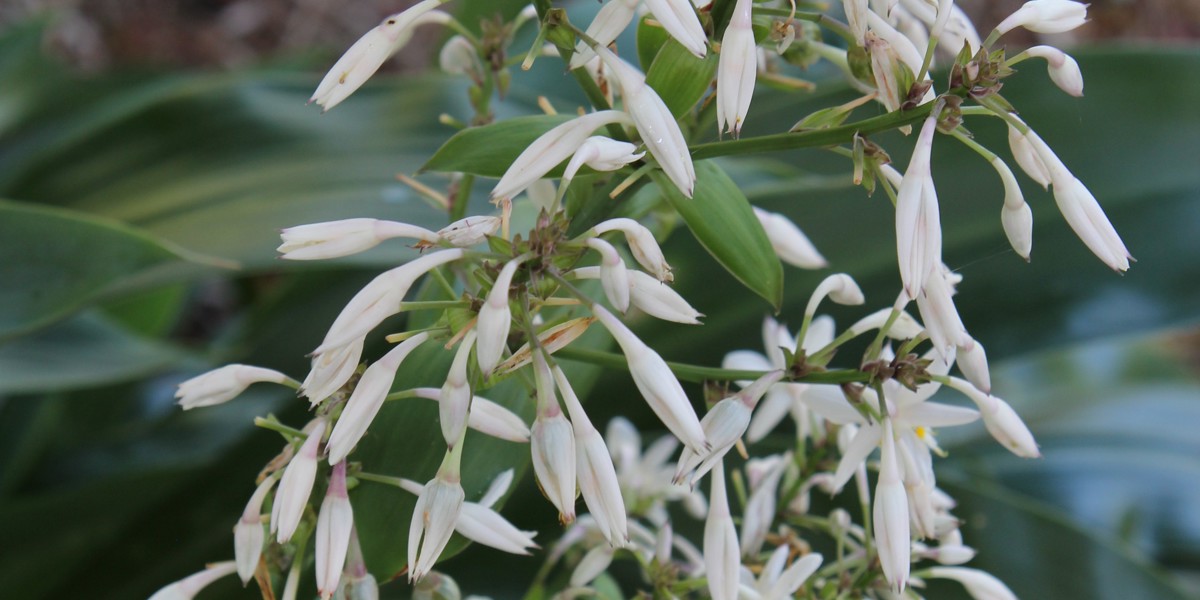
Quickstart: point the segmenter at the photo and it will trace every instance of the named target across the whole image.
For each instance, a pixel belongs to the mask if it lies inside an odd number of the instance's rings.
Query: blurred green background
[[[231,532],[259,469],[279,448],[278,437],[251,426],[253,416],[274,412],[295,423],[305,408],[287,394],[257,389],[228,405],[184,414],[172,404],[173,386],[192,374],[229,362],[248,362],[303,376],[310,351],[344,302],[377,271],[411,255],[392,246],[329,264],[282,264],[274,258],[278,228],[354,215],[391,218],[439,228],[446,220],[393,178],[414,172],[453,131],[436,123],[439,113],[470,117],[464,83],[433,74],[379,76],[329,115],[304,104],[321,73],[347,44],[398,4],[366,3],[343,9],[326,3],[244,2],[60,3],[58,12],[37,13],[38,1],[0,6],[0,319],[0,588],[15,598],[144,598],[160,586],[232,554]],[[981,552],[973,564],[1000,576],[1021,598],[1195,598],[1200,587],[1200,114],[1200,50],[1190,42],[1198,31],[1190,3],[1161,2],[1155,12],[1118,2],[1096,3],[1075,55],[1084,71],[1087,97],[1071,99],[1052,87],[1040,65],[1026,63],[1004,93],[1094,192],[1140,262],[1118,277],[1093,258],[1063,223],[1048,192],[1027,187],[1036,222],[1032,264],[1010,252],[999,225],[1000,188],[989,166],[957,145],[938,143],[934,158],[945,227],[946,262],[965,276],[957,301],[967,327],[989,350],[997,392],[1026,417],[1046,456],[1038,461],[1015,460],[983,435],[982,426],[941,434],[951,456],[939,463],[939,478],[960,501],[967,543]],[[890,208],[851,185],[845,161],[817,150],[721,162],[756,204],[791,215],[837,269],[854,275],[875,307],[889,303],[898,289]],[[639,330],[667,359],[715,365],[728,350],[760,347],[759,323],[770,308],[732,280],[680,229],[664,248],[676,268],[678,290],[710,319],[702,328],[639,321]],[[433,445],[430,407],[388,407],[383,432],[363,451],[379,460],[379,472],[428,476],[410,456]],[[468,592],[518,598],[541,561],[472,548],[443,565]],[[745,135],[778,131],[848,92],[818,69],[816,93],[764,93],[755,100]],[[562,109],[583,103],[559,64],[544,59],[529,73],[518,72],[497,117],[535,113],[538,94]],[[591,391],[594,423],[625,414],[656,436],[656,423],[623,374],[610,372]],[[407,522],[412,500],[399,493],[358,493],[355,501],[382,549]],[[529,477],[520,482],[505,514],[548,544],[559,530]],[[528,449],[496,441],[468,497],[501,465],[525,469]],[[795,315],[822,274],[787,270],[784,321]],[[402,70],[423,70],[441,37],[436,31],[421,36],[397,62]],[[970,121],[977,139],[1007,156],[1000,124]],[[466,3],[468,25],[493,10],[519,10],[516,2]],[[229,580],[202,597],[256,597]],[[980,26],[998,22],[1001,8],[974,3]],[[907,156],[906,139],[891,135],[880,139],[895,156]],[[407,597],[406,584],[385,586],[385,597]],[[863,313],[841,309],[833,314],[845,325]],[[960,590],[939,590],[930,597],[961,597]],[[444,189],[448,180],[430,175],[425,182]]]

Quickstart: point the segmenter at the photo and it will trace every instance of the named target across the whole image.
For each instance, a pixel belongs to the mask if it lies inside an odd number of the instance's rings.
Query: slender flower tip
[[[1031,0],[1001,22],[996,29],[1001,35],[1017,27],[1023,27],[1033,32],[1050,34],[1071,31],[1087,22],[1087,5],[1069,0]]]
[[[175,394],[178,405],[185,410],[222,404],[238,396],[253,383],[262,382],[282,384],[290,380],[287,376],[275,370],[239,364],[231,364],[208,372],[187,380],[179,384]]]
[[[1052,46],[1042,45],[1029,48],[1024,52],[1029,55],[1042,58],[1047,61],[1049,77],[1064,92],[1075,97],[1082,97],[1084,84],[1083,77],[1078,64],[1071,56]]]
[[[234,560],[209,564],[206,569],[163,587],[152,595],[148,600],[190,600],[202,590],[218,579],[234,573],[237,567]]]

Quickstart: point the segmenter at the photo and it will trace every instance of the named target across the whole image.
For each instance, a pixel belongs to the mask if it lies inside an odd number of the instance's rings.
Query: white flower
[[[698,319],[704,315],[698,312],[681,296],[668,285],[641,271],[629,270],[630,304],[649,315],[663,320],[686,324],[700,324]],[[571,271],[572,275],[580,279],[598,279],[601,275],[600,267],[582,267]]]
[[[930,154],[937,123],[936,116],[932,116],[924,123],[910,161],[897,194],[896,214],[897,251],[899,259],[901,277],[905,289],[911,298],[917,298],[923,288],[925,279],[941,260],[942,240],[937,196],[930,168]]]
[[[747,471],[751,470],[752,464],[757,462],[756,467],[762,469],[761,473],[751,481],[751,493],[746,505],[743,517],[740,538],[742,556],[749,558],[758,554],[763,545],[776,513],[778,486],[785,469],[791,461],[791,454],[773,456],[763,459],[753,459],[747,463]]]
[[[810,318],[814,315],[822,300],[827,297],[838,304],[849,306],[856,306],[865,303],[865,296],[852,277],[844,273],[837,273],[824,278],[811,295],[806,307],[805,315]]]
[[[709,499],[709,509],[704,531],[703,552],[709,591],[714,600],[737,600],[738,590],[740,558],[737,535],[728,505],[723,464],[719,460],[714,466],[711,481],[711,491]]]
[[[467,422],[467,427],[496,438],[521,443],[529,442],[530,431],[521,418],[510,410],[486,398],[479,396],[475,396],[471,399]],[[425,387],[412,389],[411,393],[416,397],[436,401],[440,400],[441,392],[440,388]]]
[[[917,298],[918,308],[930,339],[935,349],[944,357],[950,357],[953,347],[968,347],[972,341],[963,324],[953,301],[955,277],[944,264],[939,263],[933,272],[926,278],[923,292]]]
[[[491,199],[513,198],[528,188],[577,151],[597,128],[614,123],[629,123],[629,115],[621,111],[607,110],[581,116],[553,128],[539,137],[518,156],[503,175],[491,193]]]
[[[1031,31],[1050,34],[1070,31],[1084,24],[1087,20],[1087,5],[1069,0],[1031,0],[1005,19],[996,27],[996,31],[1003,34],[1017,27],[1023,27]]]
[[[465,496],[456,468],[447,470],[445,463],[435,478],[425,485],[418,498],[409,530],[407,551],[410,582],[422,579],[433,567],[449,540],[459,519]]]
[[[989,393],[991,388],[990,372],[984,346],[968,336],[966,344],[958,346],[956,354],[956,362],[963,374],[972,384],[985,393]]]
[[[604,172],[617,170],[632,162],[639,160],[644,156],[644,152],[636,152],[637,146],[631,143],[618,141],[602,136],[591,136],[575,152],[564,170],[559,189],[564,190],[568,187],[580,168],[586,165],[597,171]]]
[[[592,307],[593,313],[615,338],[627,360],[630,373],[639,391],[651,408],[668,429],[686,445],[698,452],[705,452],[709,446],[702,427],[681,385],[660,355],[650,348],[612,314],[602,307],[597,305]]]
[[[330,465],[335,465],[343,461],[358,443],[377,414],[391,389],[396,373],[402,361],[418,346],[428,339],[429,333],[423,332],[402,342],[368,367],[360,378],[345,405],[329,437],[327,445],[328,461]]]
[[[238,396],[253,383],[262,382],[284,384],[292,380],[285,375],[275,370],[239,364],[233,364],[224,366],[189,379],[179,384],[175,396],[179,404],[184,410],[221,404]]]
[[[1048,64],[1048,70],[1050,78],[1061,90],[1074,97],[1082,97],[1084,84],[1082,74],[1077,62],[1069,55],[1052,46],[1040,45],[1026,49],[1024,53],[1037,57],[1044,58]]]
[[[1004,202],[1001,214],[1002,225],[1009,242],[1017,254],[1026,260],[1030,260],[1033,231],[1033,218],[1031,209],[1025,201],[1023,195],[1012,171],[1000,158],[996,157],[990,161],[1002,180],[1005,193]]]
[[[575,441],[576,473],[580,492],[590,513],[596,521],[599,528],[613,547],[623,546],[628,542],[627,515],[618,478],[609,450],[600,434],[589,420],[580,402],[561,369],[555,366],[553,370],[554,379],[569,413]]]
[[[439,230],[437,234],[441,239],[457,247],[470,247],[484,242],[487,236],[494,234],[500,227],[503,220],[497,216],[471,216],[456,221]]]
[[[471,400],[473,396],[468,377],[468,361],[471,349],[476,339],[476,334],[473,330],[468,332],[462,340],[456,353],[439,396],[439,416],[442,432],[448,447],[452,449],[462,441],[466,429]]]
[[[1037,458],[1041,456],[1032,433],[1008,403],[996,397],[979,390],[971,383],[955,377],[951,377],[948,385],[966,395],[979,409],[987,429],[998,442],[1015,455],[1025,458]]]
[[[433,10],[447,0],[423,0],[404,11],[390,16],[355,42],[335,64],[319,84],[310,101],[315,102],[327,111],[341,102],[370,78],[390,56],[406,45],[418,25],[428,22],[445,22],[447,15]]]
[[[888,330],[887,336],[892,339],[902,340],[914,338],[925,330],[908,312],[901,311]],[[893,309],[885,308],[862,318],[856,322],[847,330],[851,335],[856,337],[868,331],[883,327],[891,316]],[[907,303],[906,295],[903,300]]]
[[[705,416],[701,423],[707,439],[712,446],[708,452],[699,454],[685,447],[679,461],[674,480],[681,483],[690,473],[690,484],[693,485],[709,471],[716,462],[720,461],[745,432],[751,421],[751,414],[761,397],[783,377],[783,370],[775,370],[767,373],[751,384],[743,388],[740,392],[717,403]]]
[[[781,214],[767,211],[754,206],[754,213],[762,225],[774,250],[781,260],[796,267],[808,269],[816,269],[828,266],[828,262],[819,252],[804,233],[788,218]]]
[[[345,563],[354,524],[352,508],[347,495],[346,480],[346,465],[343,460],[335,465],[331,474],[326,496],[323,502],[319,513],[315,535],[315,575],[319,595],[325,600],[329,599],[337,589]]]
[[[907,585],[910,569],[910,547],[909,508],[896,455],[895,441],[890,420],[884,420],[882,437],[881,467],[875,493],[873,512],[875,541],[878,545],[879,558],[885,577],[896,592],[902,592]]]
[[[478,51],[463,35],[455,35],[446,41],[439,52],[438,59],[439,68],[445,73],[457,75],[464,75],[476,78],[480,76],[481,70]]]
[[[326,420],[317,418],[307,429],[307,437],[285,469],[276,492],[271,515],[271,532],[277,534],[277,539],[280,544],[287,543],[295,532],[303,515],[316,478],[318,450],[323,435],[326,429]]]
[[[455,524],[455,531],[473,541],[512,554],[529,555],[529,549],[538,547],[532,539],[536,532],[520,531],[497,512],[491,508],[507,490],[512,481],[513,471],[509,469],[499,474],[493,480],[484,496],[477,502],[464,501]],[[406,479],[399,479],[400,487],[413,494],[420,495],[425,487],[420,484]]]
[[[352,528],[350,541],[346,560],[341,581],[335,596],[339,600],[379,600],[378,585],[374,577],[368,573],[362,554],[356,529]],[[423,488],[417,483],[417,493]]]
[[[588,246],[601,254],[600,278],[605,295],[614,308],[623,313],[627,311],[630,303],[630,285],[628,271],[624,262],[620,255],[612,245],[599,238],[589,238],[586,242]]]
[[[297,226],[281,230],[282,243],[277,249],[283,259],[294,260],[316,260],[343,257],[359,253],[374,247],[384,240],[399,237],[416,239],[429,244],[438,243],[438,234],[421,227],[405,223],[368,218],[353,218],[342,220],[316,223]]]
[[[278,479],[271,475],[262,481],[252,495],[245,508],[242,516],[234,528],[234,539],[235,561],[238,574],[245,586],[252,577],[258,566],[265,541],[265,535],[261,515],[262,505],[267,494]]]
[[[604,221],[592,228],[590,234],[599,235],[612,231],[621,231],[624,235],[628,246],[636,261],[660,281],[669,282],[673,281],[671,268],[653,234],[650,230],[633,219],[625,218],[617,218]]]
[[[659,95],[645,83],[645,75],[605,48],[594,48],[611,72],[621,92],[625,110],[632,119],[644,144],[676,187],[688,198],[692,197],[696,177],[689,149],[677,122]]]
[[[868,24],[868,0],[843,0],[843,7],[851,32],[858,43],[861,47]]]
[[[803,583],[816,572],[824,559],[820,553],[810,553],[794,561],[789,567],[786,563],[792,549],[784,544],[775,550],[764,566],[752,589],[743,583],[741,597],[749,596],[758,600],[790,600]]]
[[[576,476],[576,446],[572,427],[563,414],[556,398],[554,379],[543,355],[536,351],[533,358],[538,400],[538,413],[531,431],[531,447],[534,470],[543,492],[559,511],[559,519],[564,525],[575,520]]]
[[[235,561],[225,561],[208,565],[206,569],[163,587],[152,595],[149,600],[190,600],[203,589],[219,578],[232,574],[236,571]]]
[[[990,574],[980,570],[961,567],[930,567],[928,571],[929,577],[954,580],[960,583],[975,600],[1017,600],[1017,596],[1002,582]]]
[[[480,370],[485,376],[491,373],[499,362],[503,352],[507,347],[507,341],[511,326],[511,314],[509,303],[512,279],[522,261],[515,259],[506,263],[497,276],[493,285],[479,311],[476,329],[478,335],[476,341],[476,357]]]
[[[360,337],[350,343],[322,353],[313,353],[311,370],[300,387],[300,392],[310,399],[310,405],[315,405],[338,391],[352,376],[358,367],[366,337]]]
[[[580,588],[588,585],[608,568],[613,560],[614,548],[610,546],[596,546],[590,550],[580,561],[570,576],[569,585],[574,588]]]
[[[343,309],[330,328],[322,343],[313,353],[320,354],[356,341],[372,330],[388,317],[400,311],[400,303],[416,280],[438,266],[464,257],[463,249],[451,249],[436,252],[419,258],[380,274],[355,295]]]
[[[738,137],[752,100],[757,73],[756,47],[752,25],[752,4],[750,0],[737,0],[729,23],[722,39],[717,75],[717,109],[718,128]]]
[[[645,0],[645,6],[667,32],[672,37],[693,54],[700,58],[705,57],[707,49],[707,38],[691,3],[687,0]]]
[[[601,7],[585,32],[586,36],[600,46],[608,46],[623,32],[630,23],[635,15],[640,0],[610,0]],[[586,41],[580,40],[576,45],[574,52],[568,66],[568,70],[574,70],[598,58]]]
[[[1046,165],[1039,156],[1029,139],[1010,123],[1008,127],[1008,140],[1011,151],[1018,164],[1025,173],[1045,189],[1050,185],[1050,176]]]
[[[919,71],[923,61],[923,49],[919,49],[910,39],[893,27],[879,15],[872,11],[867,13],[869,29],[879,38],[886,42],[889,47],[895,52],[898,58],[911,72],[913,76]]]

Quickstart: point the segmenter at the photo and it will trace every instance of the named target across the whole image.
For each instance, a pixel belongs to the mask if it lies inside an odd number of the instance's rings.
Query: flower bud
[[[436,243],[439,238],[438,234],[421,227],[404,223],[367,218],[352,218],[297,226],[281,230],[282,243],[277,249],[283,259],[294,260],[313,260],[343,257],[359,253],[374,247],[384,240],[399,237],[416,239],[426,243]]]
[[[310,399],[310,405],[315,405],[329,397],[342,388],[353,375],[359,364],[365,341],[363,336],[350,343],[322,353],[314,353],[312,360],[312,368],[300,387],[300,392]]]
[[[959,345],[956,354],[956,362],[966,378],[976,387],[985,393],[990,393],[991,386],[990,375],[986,354],[983,345],[968,336],[966,345]]]
[[[668,34],[694,55],[699,58],[705,58],[707,49],[707,38],[693,7],[692,3],[688,0],[645,0],[645,6]]]
[[[862,46],[868,23],[868,13],[870,9],[868,5],[868,0],[843,0],[843,8],[852,34],[859,45]]]
[[[738,393],[717,403],[705,416],[701,422],[706,438],[713,447],[707,452],[699,454],[685,447],[681,455],[674,478],[675,483],[681,483],[686,476],[690,475],[690,484],[694,486],[729,450],[745,433],[751,419],[751,413],[763,395],[783,377],[783,370],[775,370],[764,375]]]
[[[901,279],[910,298],[917,298],[921,292],[926,278],[941,260],[942,241],[938,202],[930,167],[930,156],[937,119],[932,115],[924,124],[897,194],[896,212],[897,251],[899,259]]]
[[[245,508],[242,516],[234,528],[234,539],[235,561],[239,577],[245,586],[253,576],[259,564],[265,540],[264,528],[261,518],[262,505],[267,494],[276,482],[276,477],[270,476],[261,482],[252,495]]]
[[[881,467],[875,494],[874,509],[874,534],[879,550],[879,559],[886,579],[897,593],[903,592],[909,578],[911,541],[908,503],[896,455],[895,441],[891,422],[888,418],[884,423],[882,442]]]
[[[902,340],[915,338],[925,329],[907,312],[901,311],[888,330],[887,336],[892,339]],[[871,330],[878,329],[884,325],[890,317],[893,309],[885,308],[862,318],[851,326],[848,330],[855,337]]]
[[[277,540],[281,545],[289,541],[296,530],[302,517],[316,478],[318,450],[323,435],[326,429],[326,420],[317,418],[308,428],[307,438],[285,468],[275,495],[271,517],[271,532],[277,534]]]
[[[962,567],[939,567],[928,568],[928,576],[934,578],[949,579],[959,582],[975,600],[1017,600],[1017,596],[1003,583],[992,575],[980,570]]]
[[[638,147],[631,143],[618,141],[602,136],[592,136],[585,141],[573,155],[565,168],[559,190],[565,190],[580,168],[586,165],[596,171],[605,172],[618,170],[628,164],[641,159],[645,153],[635,152]]]
[[[509,303],[512,279],[522,261],[515,259],[506,263],[498,275],[479,312],[476,328],[478,335],[476,345],[476,357],[480,370],[485,376],[490,374],[495,368],[506,348],[511,325],[511,314]]]
[[[941,356],[948,357],[952,348],[956,346],[968,346],[970,338],[953,301],[954,290],[949,271],[944,265],[940,265],[926,280],[924,292],[916,298],[918,308],[928,334],[932,343]]]
[[[471,389],[467,371],[469,354],[476,338],[475,330],[466,334],[459,346],[439,396],[439,414],[442,432],[448,447],[452,449],[461,442],[464,435],[473,394]]]
[[[779,483],[784,471],[790,460],[774,460],[752,488],[743,516],[740,539],[742,556],[749,558],[758,554],[761,550],[769,530],[775,518]]]
[[[602,436],[589,420],[582,406],[561,369],[555,366],[553,370],[554,379],[570,415],[575,444],[576,471],[580,493],[599,528],[612,547],[621,547],[628,543],[627,513],[617,475],[611,456]]]
[[[491,199],[514,198],[575,153],[597,128],[614,123],[624,123],[629,121],[629,116],[620,111],[606,110],[581,116],[553,128],[538,138],[519,155],[503,175],[491,193]]]
[[[826,277],[815,289],[806,307],[806,316],[810,317],[815,314],[817,308],[823,299],[827,296],[837,304],[851,306],[862,305],[865,301],[865,296],[853,278],[844,273],[838,273]]]
[[[502,218],[495,216],[472,216],[453,222],[440,230],[436,233],[441,239],[457,247],[470,247],[484,242],[487,236],[494,234],[500,227],[502,223]]]
[[[236,566],[234,561],[225,561],[208,565],[206,569],[170,584],[154,593],[149,600],[190,600],[202,590],[216,580],[235,572]]]
[[[636,261],[660,281],[669,282],[673,281],[670,265],[666,262],[665,257],[653,234],[650,230],[633,219],[625,218],[608,219],[591,229],[597,236],[611,231],[620,230],[625,236],[627,244]]]
[[[740,555],[736,530],[729,510],[723,464],[719,460],[712,469],[710,503],[704,531],[703,548],[704,561],[710,595],[715,600],[737,600],[738,594]]]
[[[1073,97],[1082,97],[1084,84],[1082,74],[1077,62],[1067,54],[1056,48],[1044,45],[1030,47],[1024,52],[1032,56],[1043,58],[1047,61],[1050,79],[1062,90]]]
[[[347,495],[346,480],[346,464],[343,460],[334,466],[325,498],[322,504],[318,518],[315,536],[315,570],[318,592],[323,600],[328,600],[337,589],[345,563],[354,524],[352,507]]]
[[[291,380],[285,375],[275,370],[239,364],[233,364],[224,366],[189,379],[179,384],[175,396],[179,405],[185,410],[222,404],[238,396],[253,383],[262,382],[284,384]]]
[[[757,57],[754,33],[752,27],[752,4],[750,0],[737,0],[722,40],[717,73],[717,109],[718,129],[731,133],[735,138],[740,136],[740,131],[752,100],[757,73]]]
[[[775,252],[782,261],[797,267],[807,269],[818,269],[828,266],[828,262],[819,252],[804,233],[788,218],[780,214],[770,212],[754,207],[755,214],[762,225]]]
[[[598,45],[608,47],[626,29],[635,16],[640,0],[611,0],[602,6],[586,30],[585,34]],[[598,58],[587,42],[580,40],[577,44],[568,66],[568,70],[574,70]]]
[[[418,498],[409,530],[407,551],[410,582],[422,579],[433,567],[449,540],[459,518],[465,495],[457,473],[446,473],[444,465],[436,477],[426,484]]]
[[[575,520],[576,474],[576,451],[572,426],[563,415],[556,398],[553,377],[541,353],[534,353],[534,370],[537,383],[538,414],[531,430],[531,447],[534,470],[542,491],[559,511],[559,521],[565,525]]]
[[[603,256],[600,268],[600,279],[606,296],[614,308],[623,313],[628,310],[630,299],[630,286],[628,272],[624,262],[620,255],[613,246],[599,238],[588,238],[587,245],[598,252]]]
[[[1026,425],[1008,403],[996,397],[978,390],[974,385],[956,377],[950,377],[948,385],[966,396],[977,405],[989,433],[1003,446],[1015,455],[1025,458],[1037,458],[1041,456],[1033,436]]]
[[[1084,24],[1087,20],[1087,5],[1069,0],[1031,0],[1001,22],[996,28],[999,33],[1003,34],[1017,27],[1023,27],[1033,32],[1050,34],[1070,31]]]
[[[641,271],[629,270],[628,274],[630,286],[630,304],[649,315],[663,320],[686,324],[699,324],[699,318],[705,315],[695,310],[691,305],[668,285]],[[600,277],[600,267],[581,267],[570,272],[579,279],[596,279]]]
[[[439,53],[438,63],[441,70],[446,73],[454,75],[462,75],[477,78],[481,72],[481,67],[477,50],[467,39],[460,35],[455,35],[445,42]]]
[[[1012,170],[997,156],[990,162],[999,175],[1003,183],[1005,194],[1001,217],[1002,225],[1010,244],[1019,256],[1029,261],[1032,244],[1033,228],[1032,212],[1025,200]]]
[[[1008,140],[1011,151],[1018,164],[1025,173],[1045,189],[1050,185],[1050,176],[1046,165],[1042,160],[1027,137],[1014,126],[1009,123],[1008,128]]]

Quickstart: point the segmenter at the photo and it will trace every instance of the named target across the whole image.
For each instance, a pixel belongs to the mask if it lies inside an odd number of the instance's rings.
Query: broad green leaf
[[[138,289],[203,271],[199,263],[207,259],[178,249],[141,231],[117,222],[72,211],[3,201],[0,205],[0,292],[0,339],[9,338],[49,324],[93,302],[118,293]]]
[[[711,51],[702,59],[695,56],[674,39],[670,39],[661,48],[646,74],[646,83],[656,91],[677,120],[690,111],[709,88],[717,68],[718,56]]]
[[[687,199],[660,171],[651,174],[661,192],[680,215],[699,243],[731,274],[746,287],[765,299],[774,307],[779,307],[783,299],[783,282],[782,267],[762,227],[745,196],[721,168],[711,161],[702,161],[695,164],[697,179],[693,198]],[[697,271],[686,273],[677,270],[677,278],[690,277],[694,283],[703,285],[706,278]]]
[[[661,50],[671,38],[661,26],[650,25],[647,21],[652,18],[647,14],[639,19],[636,31],[636,48],[640,66],[644,72],[648,72]]]
[[[503,175],[517,157],[537,138],[551,129],[571,119],[572,115],[540,115],[508,119],[487,125],[461,130],[448,140],[423,166],[422,171],[461,172],[497,178]]]

